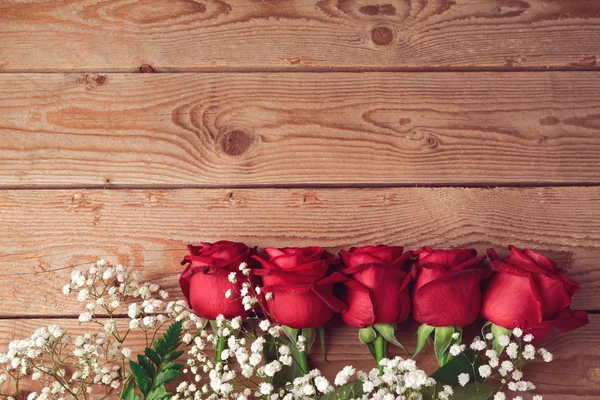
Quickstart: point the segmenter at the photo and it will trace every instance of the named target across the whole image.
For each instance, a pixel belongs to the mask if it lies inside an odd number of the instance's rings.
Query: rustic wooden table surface
[[[600,398],[600,67],[600,0],[0,0],[0,348],[53,320],[78,332],[77,305],[59,293],[72,269],[101,258],[141,268],[144,278],[156,280],[176,294],[176,280],[186,243],[227,238],[261,246],[295,246],[321,244],[334,250],[354,245],[382,243],[418,247],[423,245],[488,247],[512,244],[533,249],[556,259],[581,286],[572,306],[590,311],[591,325],[553,340],[548,347],[556,355],[554,364],[532,367],[532,377],[546,400]],[[329,350],[330,367],[315,360],[316,365],[331,370],[348,363],[370,369],[370,357],[352,329],[338,329]],[[414,324],[398,336],[413,348]],[[431,353],[418,358],[427,369],[433,368]]]

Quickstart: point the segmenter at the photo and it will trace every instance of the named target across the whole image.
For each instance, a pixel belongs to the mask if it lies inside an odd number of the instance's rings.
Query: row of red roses
[[[220,313],[227,318],[249,315],[238,295],[228,299],[223,295],[229,288],[241,292],[241,280],[234,285],[227,279],[231,272],[239,273],[239,265],[246,262],[251,268],[251,280],[262,279],[262,293],[271,292],[274,298],[263,303],[269,315],[276,323],[297,329],[321,327],[338,312],[346,324],[361,328],[380,323],[387,324],[405,322],[411,313],[416,321],[435,327],[452,326],[461,327],[471,324],[479,316],[507,329],[520,328],[540,341],[554,330],[564,332],[588,324],[586,312],[570,310],[571,297],[580,288],[577,283],[563,276],[565,271],[544,256],[528,249],[520,250],[511,245],[509,257],[501,258],[492,248],[487,251],[490,261],[489,265],[484,262],[485,257],[473,249],[434,250],[426,246],[419,250],[404,252],[401,246],[368,246],[339,251],[339,259],[321,247],[287,248],[265,248],[263,256],[242,243],[220,241],[189,247],[190,253],[182,262],[187,265],[179,280],[184,295],[197,315],[214,320]]]

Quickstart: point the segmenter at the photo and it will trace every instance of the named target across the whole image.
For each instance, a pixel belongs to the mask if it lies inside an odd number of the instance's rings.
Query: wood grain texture
[[[100,258],[140,268],[144,279],[156,281],[175,295],[179,293],[177,278],[182,269],[180,262],[186,251],[186,244],[224,239],[242,241],[252,246],[270,247],[320,245],[335,250],[352,246],[382,243],[416,248],[425,245],[444,247],[472,246],[482,251],[491,246],[501,249],[508,244],[531,248],[552,258],[569,271],[567,275],[581,284],[581,291],[574,296],[573,308],[598,311],[600,279],[599,249],[600,245],[600,188],[596,187],[549,188],[459,189],[455,188],[343,189],[296,190],[292,189],[200,190],[78,190],[0,191],[0,316],[78,315],[79,305],[60,291],[74,267],[84,266]]]
[[[1,0],[0,5],[0,71],[125,71],[148,70],[148,64],[158,71],[207,70],[234,68],[253,69],[271,68],[289,70],[313,68],[443,68],[447,67],[544,68],[595,68],[600,51],[600,6],[596,0],[565,1],[559,0],[305,0],[294,1],[274,0],[111,0],[99,2],[94,0],[43,0],[39,1]]]
[[[0,74],[0,185],[7,187],[173,186],[362,185],[462,184],[475,185],[600,183],[600,72],[566,72],[525,73],[471,73],[193,74]]]
[[[600,356],[600,349],[597,345],[597,339],[600,334],[600,315],[591,315],[591,324],[578,330],[554,338],[544,346],[554,354],[554,361],[550,364],[534,362],[525,369],[525,379],[533,381],[537,385],[536,394],[542,394],[545,400],[580,400],[600,397],[600,371],[597,360]],[[367,371],[373,368],[374,363],[366,347],[358,341],[356,330],[349,327],[328,327],[326,331],[327,357],[330,363],[322,361],[319,346],[315,346],[310,358],[312,366],[318,368],[332,381],[338,371],[346,365],[352,365],[359,369]],[[0,320],[0,352],[4,351],[11,340],[27,337],[37,328],[55,323],[63,327],[74,336],[97,329],[95,325],[81,325],[74,319],[22,319],[20,320]],[[415,347],[415,334],[418,325],[412,323],[401,325],[397,335],[399,341],[411,350]],[[417,358],[418,366],[429,373],[435,371],[436,365],[433,349],[428,346]],[[132,331],[125,344],[136,353],[142,351],[145,346],[145,337],[141,331]],[[405,356],[397,348],[391,347],[391,354]]]

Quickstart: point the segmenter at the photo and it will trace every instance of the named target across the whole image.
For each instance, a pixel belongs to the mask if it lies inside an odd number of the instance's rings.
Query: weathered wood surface
[[[600,183],[600,72],[524,73],[469,73],[201,74],[0,74],[0,187],[136,186],[147,187],[189,185],[199,186],[266,185],[354,185],[463,184],[474,185]]]
[[[597,339],[600,334],[600,316],[592,315],[590,325],[579,330],[555,338],[544,346],[554,354],[554,361],[550,364],[536,362],[529,365],[525,373],[525,379],[535,381],[537,394],[542,394],[545,400],[580,400],[600,397],[600,369],[597,360],[600,356],[600,349],[597,345]],[[323,362],[318,344],[311,355],[311,365],[318,368],[333,381],[336,373],[346,365],[352,365],[359,369],[367,371],[373,368],[374,363],[365,345],[360,343],[355,329],[348,327],[329,327],[326,332],[327,356],[330,363]],[[20,319],[18,320],[0,320],[0,352],[4,350],[11,340],[29,337],[38,327],[56,324],[62,326],[75,336],[98,329],[98,325],[90,324],[80,325],[75,319]],[[401,326],[397,334],[398,340],[411,350],[415,347],[415,333],[417,326],[413,322]],[[432,348],[426,347],[425,351],[417,357],[418,366],[428,372],[435,371],[436,365]],[[125,343],[136,353],[142,351],[146,342],[144,334],[140,331],[132,331]],[[393,355],[407,356],[392,346],[391,351]]]
[[[500,248],[510,243],[539,251],[558,261],[582,287],[574,299],[574,308],[599,310],[600,272],[598,254],[600,247],[600,187],[566,187],[562,188],[507,188],[485,189],[431,188],[373,189],[256,189],[234,190],[210,189],[158,190],[33,190],[0,192],[0,282],[1,316],[76,315],[78,306],[60,293],[60,289],[69,279],[71,270],[100,258],[141,268],[145,279],[154,280],[174,293],[178,293],[176,277],[181,270],[180,261],[186,252],[186,243],[227,239],[243,241],[250,245],[271,246],[323,245],[333,250],[358,245],[385,243],[415,248],[425,245],[445,247],[473,246],[481,250],[491,246]]]
[[[388,0],[384,1],[366,0],[143,0],[139,1],[49,0],[38,1],[2,0],[0,4],[0,71],[135,71],[148,64],[159,71],[221,70],[226,69],[258,69],[401,68],[425,69],[454,67],[533,68],[595,68],[600,51],[600,4],[594,0],[565,1],[559,0]]]

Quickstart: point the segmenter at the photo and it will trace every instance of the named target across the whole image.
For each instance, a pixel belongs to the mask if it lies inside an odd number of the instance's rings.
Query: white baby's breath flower
[[[93,316],[92,315],[90,312],[85,312],[80,314],[78,320],[82,323],[91,321]]]
[[[234,272],[230,272],[228,276],[228,279],[230,283],[236,284],[237,282],[237,274]]]
[[[467,347],[463,344],[461,345],[457,344],[453,344],[450,348],[450,354],[455,357],[462,353],[465,349]]]
[[[274,388],[273,387],[270,383],[266,382],[262,382],[259,387],[259,389],[260,393],[264,395],[270,395]]]
[[[231,297],[232,295],[233,294],[231,289],[228,289],[225,293],[225,298],[227,298],[227,299]]]
[[[124,357],[126,358],[130,358],[132,353],[131,349],[129,348],[122,348],[121,352]]]
[[[470,378],[469,374],[466,373],[462,373],[458,375],[458,380],[460,385],[464,387],[465,386],[466,386],[470,379]]]
[[[506,400],[506,396],[505,393],[501,392],[497,392],[494,396],[493,400]]]
[[[492,372],[491,367],[488,365],[481,365],[478,369],[479,375],[484,379],[490,376]]]
[[[530,343],[534,338],[532,334],[527,334],[523,337],[523,341],[528,342],[526,343]]]
[[[498,343],[503,347],[509,346],[510,340],[509,336],[505,335],[502,335],[498,337]]]
[[[456,333],[453,333],[451,337],[452,337],[452,339],[456,340],[460,337],[460,333],[458,332],[454,332]]]
[[[139,319],[132,319],[131,321],[130,319],[129,327],[130,329],[134,329],[139,327]]]
[[[273,293],[271,292],[269,292],[265,294],[265,299],[268,300],[272,300],[273,298]]]
[[[67,284],[63,286],[62,290],[63,294],[67,295],[70,294],[71,290],[70,284]]]
[[[485,337],[486,340],[490,341],[494,339],[494,334],[490,332],[486,334]]]
[[[268,330],[270,326],[270,321],[267,319],[263,320],[259,323],[259,325],[260,329],[264,331],[268,331]]]
[[[517,327],[513,329],[512,333],[515,337],[520,338],[522,336],[523,332],[520,328]]]

